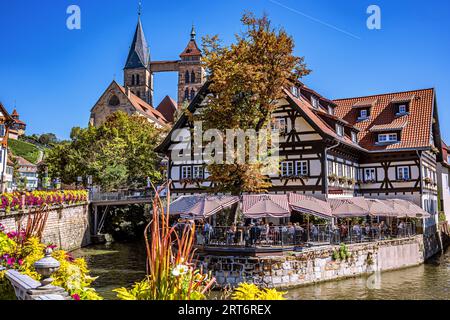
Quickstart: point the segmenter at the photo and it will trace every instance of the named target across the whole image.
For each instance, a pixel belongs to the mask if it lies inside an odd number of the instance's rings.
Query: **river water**
[[[423,265],[402,270],[382,273],[377,279],[364,277],[322,283],[290,290],[287,295],[288,299],[309,300],[372,300],[384,299],[391,300],[411,300],[420,299],[429,300],[440,299],[450,300],[450,250],[445,254],[435,258]],[[91,275],[98,277],[93,286],[105,299],[116,299],[116,295],[112,290],[119,287],[130,287],[134,282],[142,280],[145,276],[145,246],[141,243],[115,243],[108,245],[97,245],[75,251],[73,256],[85,258],[91,271]]]

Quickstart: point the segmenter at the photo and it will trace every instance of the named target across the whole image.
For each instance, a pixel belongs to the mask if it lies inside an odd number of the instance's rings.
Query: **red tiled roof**
[[[407,126],[408,122],[402,117],[403,118],[398,118],[396,119],[392,122],[388,124],[380,125],[376,125],[372,126],[369,130],[370,132],[374,132],[393,131],[397,131],[402,130]]]
[[[174,121],[174,115],[177,109],[177,104],[170,96],[166,96],[161,102],[156,109],[158,111],[164,116],[167,121],[173,123]]]
[[[288,89],[284,89],[285,93],[293,100],[295,104],[305,112],[306,116],[310,118],[319,128],[321,130],[327,135],[332,137],[341,142],[354,147],[361,149],[361,147],[346,136],[342,137],[337,134],[333,128],[332,128],[320,118],[316,111],[310,103],[310,102],[301,97],[299,98],[295,97]]]
[[[434,105],[434,89],[424,89],[406,92],[393,93],[363,97],[333,100],[337,105],[335,112],[338,117],[342,118],[361,130],[358,136],[360,146],[370,151],[390,150],[428,147],[430,146],[431,130]],[[371,131],[371,129],[389,128],[393,129],[403,127],[401,142],[394,144],[381,146],[376,144],[376,134]],[[370,120],[357,122],[358,110],[354,106],[365,101],[373,101],[377,100],[371,110]],[[409,98],[413,98],[410,103],[409,114],[399,117],[396,116],[395,103]]]
[[[138,111],[144,114],[153,120],[162,125],[166,125],[169,123],[166,119],[161,113],[146,102],[134,94],[129,89],[129,95],[127,95],[127,90],[123,87],[121,85],[117,84],[120,89],[128,98],[131,103],[136,109]]]
[[[180,57],[195,56],[199,56],[201,55],[201,51],[198,46],[195,40],[193,39],[191,39],[188,44],[184,51],[180,54]]]
[[[358,101],[352,106],[356,108],[365,107],[372,107],[377,103],[377,99],[373,100],[366,100]]]

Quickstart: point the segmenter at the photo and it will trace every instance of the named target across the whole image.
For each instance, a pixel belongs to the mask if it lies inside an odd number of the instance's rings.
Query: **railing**
[[[101,202],[120,201],[139,200],[148,199],[152,199],[152,192],[145,190],[147,191],[130,191],[108,192],[92,192],[90,195],[90,200],[94,202]]]
[[[330,225],[315,225],[308,228],[304,228],[296,226],[272,226],[268,227],[262,226],[249,227],[239,226],[234,228],[228,227],[211,227],[207,230],[198,228],[196,232],[196,244],[200,246],[217,247],[296,247],[324,245],[346,243],[353,243],[372,242],[397,238],[407,238],[417,234],[415,225],[411,223],[406,223],[397,228],[382,228],[375,226],[360,228],[356,227],[351,229],[333,227]]]

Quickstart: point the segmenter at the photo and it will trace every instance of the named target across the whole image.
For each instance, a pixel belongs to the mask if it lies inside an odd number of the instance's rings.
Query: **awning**
[[[281,218],[290,217],[291,213],[287,195],[269,195],[265,194],[263,195],[244,195],[242,203],[242,210],[245,217],[250,218],[256,219],[265,218]]]
[[[364,198],[348,198],[344,199],[329,199],[328,202],[331,207],[333,215],[338,218],[344,218],[363,217],[368,216],[370,213],[368,205]]]
[[[231,196],[207,196],[202,195],[198,196],[183,196],[173,202],[170,206],[170,215],[179,215],[184,218],[198,219],[202,219],[207,218],[236,203],[239,202],[239,197]]]
[[[333,219],[332,211],[330,205],[325,201],[320,200],[311,196],[308,196],[300,194],[290,193],[288,196],[289,203],[293,211],[316,216],[320,218],[329,219]]]

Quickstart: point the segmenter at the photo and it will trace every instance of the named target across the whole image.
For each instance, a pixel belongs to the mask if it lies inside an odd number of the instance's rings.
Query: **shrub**
[[[232,295],[232,300],[269,300],[267,301],[274,300],[287,300],[283,297],[287,292],[280,292],[275,289],[262,289],[258,288],[255,284],[241,283],[234,291]]]

